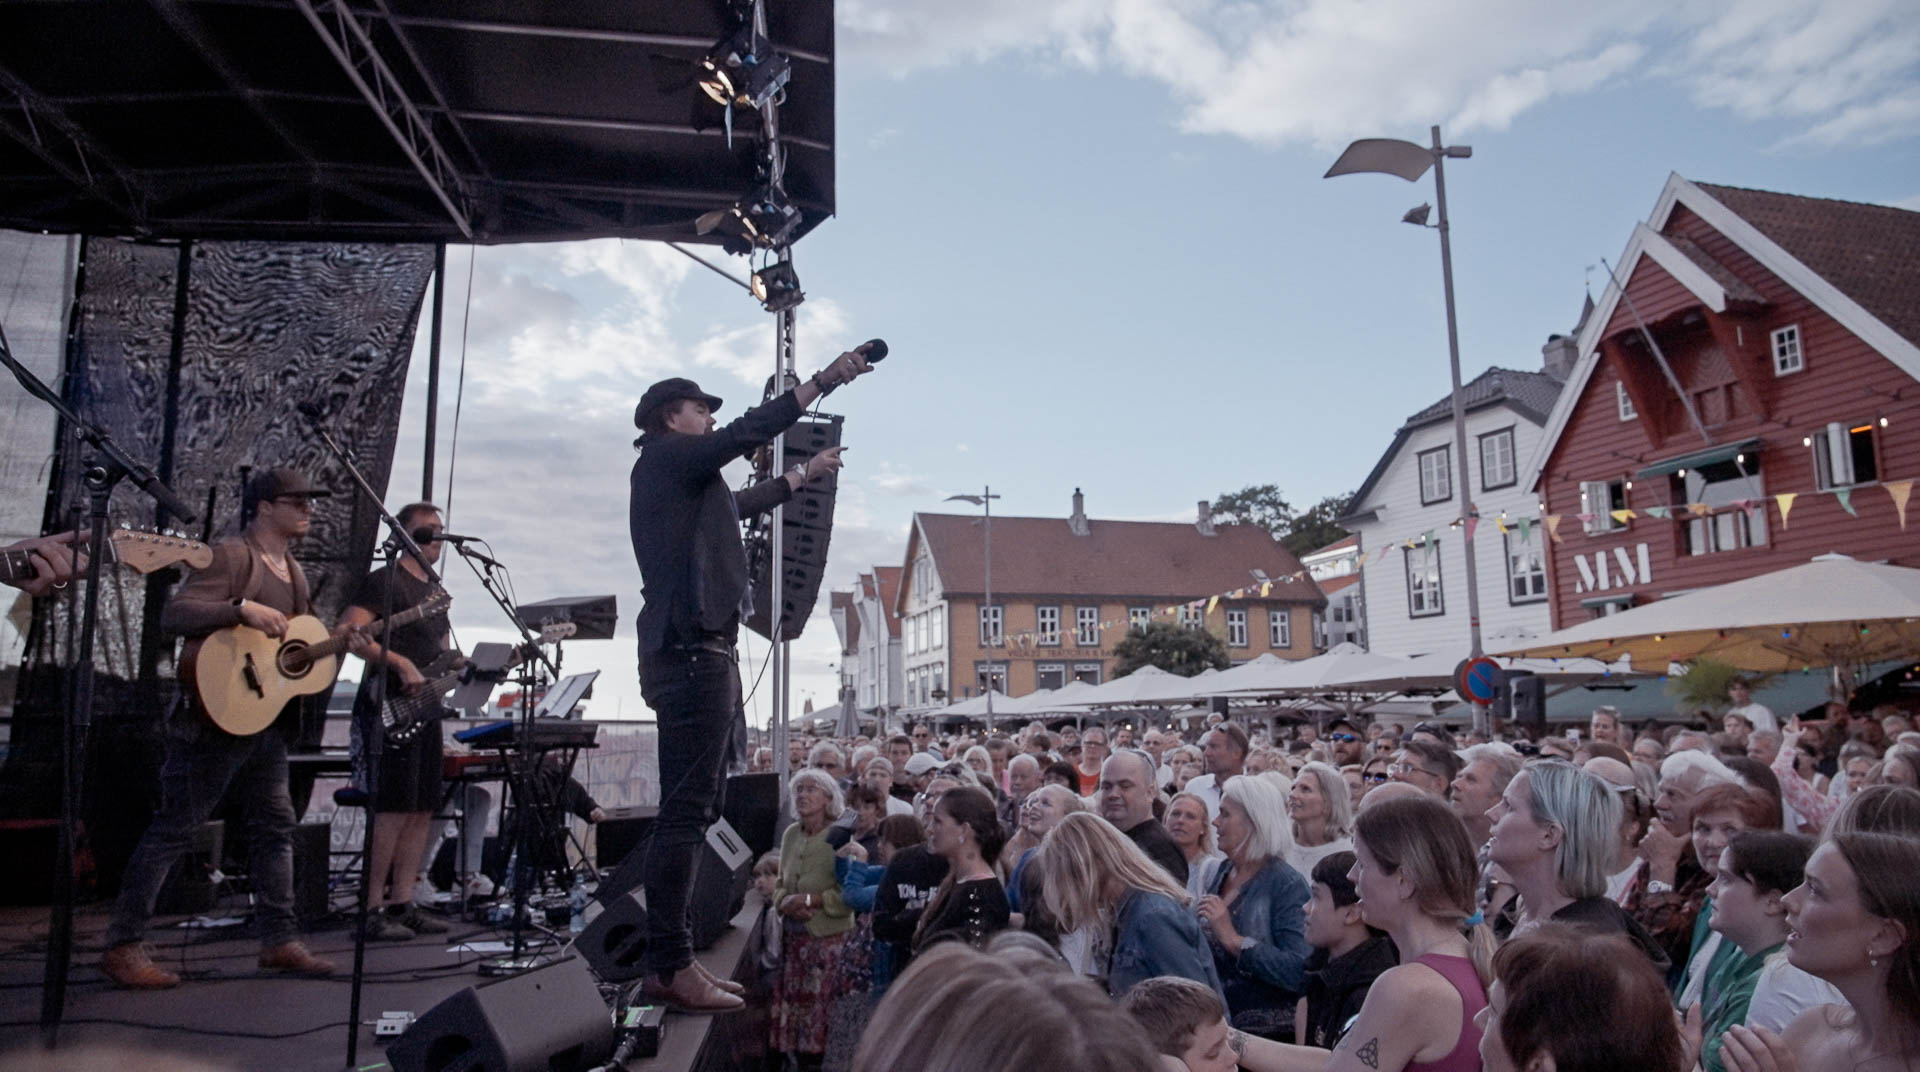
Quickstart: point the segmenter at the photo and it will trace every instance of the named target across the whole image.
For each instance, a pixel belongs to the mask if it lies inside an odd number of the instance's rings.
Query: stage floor
[[[76,912],[76,941],[60,1047],[102,1044],[181,1054],[235,1069],[280,1072],[337,1072],[346,1067],[353,933],[344,919],[323,924],[303,937],[311,950],[337,964],[337,975],[326,979],[293,978],[256,970],[258,944],[249,927],[191,930],[171,926],[178,918],[162,918],[149,937],[156,963],[186,978],[181,986],[167,991],[125,991],[108,984],[98,967],[108,906],[95,904]],[[449,951],[461,941],[501,940],[505,932],[449,918],[452,934],[368,945],[356,1068],[383,1070],[385,1039],[375,1040],[372,1024],[384,1011],[406,1011],[418,1016],[463,987],[487,981],[476,966],[494,955]],[[45,908],[0,908],[0,1057],[37,1044],[49,916]],[[712,1017],[668,1016],[659,1057],[627,1063],[629,1068],[678,1072],[693,1068],[707,1042]],[[751,900],[722,940],[699,957],[716,975],[734,976],[756,908]],[[724,1068],[725,1057],[709,1052],[702,1065]]]

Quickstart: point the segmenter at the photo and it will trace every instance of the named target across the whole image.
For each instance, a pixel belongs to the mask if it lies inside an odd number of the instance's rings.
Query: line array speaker
[[[782,535],[783,546],[781,636],[789,640],[799,638],[816,603],[826,564],[837,485],[837,474],[811,483],[786,503]],[[771,514],[760,515],[746,538],[754,611],[744,624],[764,637],[772,637],[771,593],[772,565]],[[781,473],[803,463],[824,450],[840,445],[843,417],[832,416],[798,422],[787,431]]]

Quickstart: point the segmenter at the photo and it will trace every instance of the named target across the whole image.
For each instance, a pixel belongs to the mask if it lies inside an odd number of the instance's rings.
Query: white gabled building
[[[1340,523],[1358,537],[1361,564],[1358,603],[1364,609],[1366,642],[1370,651],[1400,656],[1466,648],[1469,639],[1463,537],[1458,521],[1462,477],[1471,482],[1471,498],[1480,519],[1473,537],[1483,639],[1546,633],[1550,624],[1549,583],[1543,546],[1549,535],[1538,524],[1536,502],[1522,471],[1534,452],[1575,354],[1571,338],[1555,335],[1544,348],[1545,371],[1490,368],[1464,386],[1467,458],[1463,467],[1456,458],[1450,394],[1408,418],[1355,495],[1350,514]]]

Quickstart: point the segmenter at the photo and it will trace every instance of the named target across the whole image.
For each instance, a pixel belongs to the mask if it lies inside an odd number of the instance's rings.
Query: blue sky
[[[1078,485],[1093,517],[1189,519],[1196,501],[1252,483],[1277,483],[1297,508],[1357,486],[1404,416],[1446,393],[1446,342],[1436,234],[1399,223],[1403,211],[1433,197],[1432,185],[1373,175],[1320,179],[1347,140],[1377,135],[1425,142],[1432,121],[1475,154],[1448,167],[1464,375],[1495,364],[1534,369],[1547,335],[1566,331],[1672,170],[1696,180],[1920,208],[1920,21],[1881,0],[1618,3],[1579,13],[1513,0],[1299,0],[1281,5],[1164,0],[980,0],[968,5],[840,0],[838,215],[799,243],[801,374],[872,335],[888,338],[894,354],[876,374],[830,400],[847,421],[848,462],[828,578],[837,587],[871,564],[897,564],[912,511],[944,509],[943,496],[992,484],[1004,513],[1063,516]],[[596,716],[640,715],[630,622],[639,600],[624,520],[632,400],[655,378],[686,373],[728,400],[723,418],[756,400],[771,366],[772,320],[742,292],[660,245],[607,242],[477,251],[453,527],[486,535],[517,570],[524,599],[614,591],[623,605],[619,639],[574,645],[569,665],[604,669]],[[822,615],[796,645],[795,695],[832,703],[833,630]],[[445,488],[469,250],[450,252],[448,379],[438,474]],[[424,360],[417,359],[391,497],[396,506],[418,491]],[[492,635],[497,614],[456,577],[456,622],[466,643]]]

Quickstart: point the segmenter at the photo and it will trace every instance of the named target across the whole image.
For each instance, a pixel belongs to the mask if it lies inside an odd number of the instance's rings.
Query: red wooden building
[[[1578,363],[1550,418],[1531,469],[1547,527],[1554,627],[1561,628],[1620,608],[1793,565],[1827,552],[1920,567],[1920,515],[1906,528],[1907,497],[1920,473],[1920,212],[1698,183],[1671,176],[1648,222],[1637,226],[1615,270],[1615,279],[1581,331]]]

